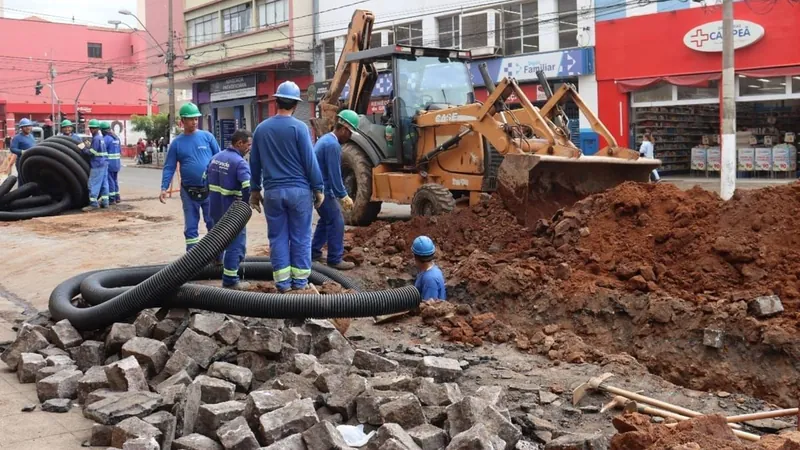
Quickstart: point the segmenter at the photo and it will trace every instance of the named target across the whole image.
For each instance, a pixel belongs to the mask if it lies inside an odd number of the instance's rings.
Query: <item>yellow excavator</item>
[[[346,188],[354,202],[354,208],[344,216],[349,225],[367,225],[376,220],[383,202],[410,204],[412,215],[435,215],[451,212],[459,204],[477,205],[482,194],[496,192],[522,223],[529,225],[582,198],[627,181],[648,182],[651,171],[661,165],[659,160],[639,158],[639,152],[618,146],[613,136],[586,105],[572,85],[564,84],[553,93],[543,73],[537,74],[548,98],[541,109],[534,106],[513,79],[505,78],[495,86],[483,64],[480,71],[490,95],[484,103],[476,102],[468,65],[471,59],[470,51],[397,45],[371,48],[370,41],[375,18],[370,11],[356,10],[350,23],[348,35],[328,90],[319,103],[320,115],[312,121],[317,137],[332,130],[339,109],[349,108],[360,114],[358,129],[342,149],[342,172]],[[593,128],[609,144],[595,155],[586,156],[570,140],[567,118],[561,106],[571,97]],[[394,90],[381,123],[375,123],[365,115],[379,74],[375,65],[380,63],[390,67]],[[519,108],[509,109],[505,102],[512,94],[518,98]],[[339,98],[349,82],[349,94],[343,103]]]

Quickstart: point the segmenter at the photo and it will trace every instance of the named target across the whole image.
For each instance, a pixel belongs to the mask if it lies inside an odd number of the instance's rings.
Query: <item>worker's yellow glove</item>
[[[348,196],[346,196],[342,198],[341,197],[340,202],[343,210],[346,211],[350,211],[353,209],[354,203],[352,199]]]
[[[252,209],[257,210],[260,214],[262,211],[261,206],[263,201],[263,197],[261,191],[251,191],[249,199],[249,203]]]

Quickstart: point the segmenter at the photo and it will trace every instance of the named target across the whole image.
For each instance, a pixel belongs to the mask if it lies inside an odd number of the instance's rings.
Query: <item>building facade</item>
[[[50,22],[34,17],[26,19],[0,19],[0,27],[7,36],[14,36],[14,41],[25,45],[7,44],[0,59],[3,65],[0,76],[0,143],[15,134],[18,121],[27,117],[41,124],[50,124],[54,112],[57,120],[63,116],[75,120],[77,107],[86,117],[117,121],[124,124],[131,115],[147,113],[147,96],[144,71],[146,43],[141,33],[127,29],[100,28],[81,25]],[[106,74],[109,69],[114,73],[113,82],[109,84],[106,80],[97,78],[95,74]],[[55,72],[53,92],[50,87],[51,66]],[[42,84],[37,96],[37,82]]]

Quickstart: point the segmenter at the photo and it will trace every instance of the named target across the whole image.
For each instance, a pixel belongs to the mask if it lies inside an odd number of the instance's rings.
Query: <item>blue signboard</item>
[[[586,75],[594,73],[594,48],[577,48],[565,50],[491,59],[487,60],[473,61],[470,65],[472,80],[475,86],[484,86],[483,80],[478,68],[480,63],[486,62],[488,73],[495,83],[506,77],[516,78],[520,82],[529,82],[537,80],[536,71],[543,70],[548,78],[565,78]]]

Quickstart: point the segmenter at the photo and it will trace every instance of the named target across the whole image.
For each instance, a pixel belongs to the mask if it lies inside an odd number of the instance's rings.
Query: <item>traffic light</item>
[[[41,82],[39,81],[37,81],[35,87],[35,95],[40,95],[43,88],[43,86]]]
[[[111,84],[114,80],[114,73],[112,68],[110,67],[109,67],[106,74],[107,84]]]

